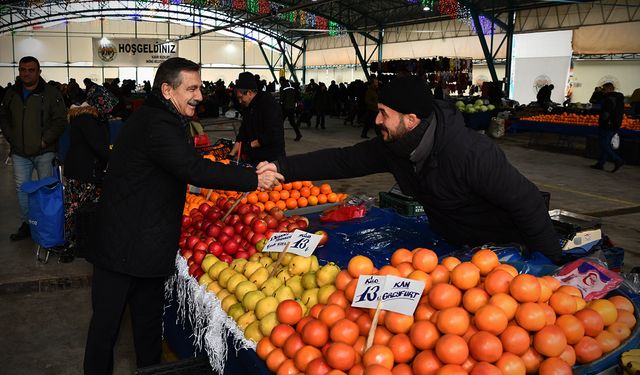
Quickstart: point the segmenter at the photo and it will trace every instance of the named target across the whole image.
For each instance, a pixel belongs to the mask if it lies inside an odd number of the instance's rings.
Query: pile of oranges
[[[257,205],[262,210],[270,211],[273,207],[277,207],[283,210],[300,208],[330,203],[341,202],[348,198],[346,194],[338,193],[334,193],[329,183],[323,183],[319,186],[315,186],[311,181],[295,181],[276,186],[272,191],[255,191],[248,194],[247,197],[242,199],[240,203],[248,203]],[[232,191],[202,189],[200,195],[206,200],[207,196],[209,201],[215,202],[219,197],[223,197],[236,199],[242,195],[242,193]]]
[[[598,126],[599,115],[580,115],[572,113],[564,113],[562,114],[543,114],[520,118],[523,120],[537,122],[568,124],[588,126]],[[632,119],[624,115],[621,127],[625,129],[634,130],[640,130],[640,120],[636,119]]]
[[[633,304],[624,297],[618,296],[586,302],[577,288],[562,284],[551,276],[538,277],[518,273],[514,267],[500,263],[494,252],[488,249],[479,250],[468,263],[450,256],[439,263],[435,252],[423,247],[412,250],[399,249],[394,252],[389,264],[377,269],[369,258],[360,255],[351,259],[346,270],[341,270],[335,281],[336,290],[325,303],[313,306],[304,318],[298,309],[296,314],[290,313],[293,309],[278,308],[278,319],[281,323],[257,344],[256,352],[271,371],[277,374],[464,374],[572,374],[572,365],[592,362],[613,350],[629,337],[636,323]],[[425,286],[421,300],[412,316],[381,310],[371,348],[364,348],[375,310],[351,307],[359,275],[392,275],[425,281]]]

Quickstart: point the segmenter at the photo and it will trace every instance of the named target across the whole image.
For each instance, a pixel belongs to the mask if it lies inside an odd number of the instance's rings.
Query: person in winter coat
[[[378,102],[378,96],[379,80],[374,76],[372,76],[369,83],[364,96],[364,100],[366,111],[365,123],[362,130],[361,138],[368,138],[367,134],[369,129],[373,128],[377,135],[380,135],[380,129],[376,125],[376,118],[378,110],[377,106]]]
[[[255,165],[262,160],[273,160],[285,155],[284,128],[281,108],[269,92],[258,91],[258,86],[253,74],[247,72],[239,73],[235,93],[243,109],[242,120],[231,155],[241,152],[243,160]]]
[[[10,235],[12,241],[25,239],[30,237],[30,229],[28,223],[28,195],[21,191],[22,184],[32,180],[32,172],[36,170],[38,180],[52,175],[52,162],[56,155],[58,139],[64,131],[67,121],[66,114],[67,110],[61,93],[42,79],[39,61],[30,55],[21,59],[19,63],[19,82],[11,87],[6,93],[0,105],[0,127],[11,148],[11,154],[13,161],[14,176],[22,223],[17,232]]]
[[[599,128],[600,154],[598,162],[590,167],[594,169],[603,170],[606,162],[611,160],[614,164],[614,168],[610,172],[615,172],[624,165],[624,161],[613,149],[611,143],[613,137],[621,126],[624,114],[624,97],[622,93],[616,92],[613,84],[609,82],[602,86],[601,112],[599,119]]]
[[[66,181],[64,193],[65,209],[65,234],[69,248],[73,248],[75,244],[75,227],[77,211],[90,204],[97,203],[101,194],[102,182],[107,167],[109,148],[109,133],[107,117],[117,103],[117,99],[102,86],[94,85],[88,90],[86,101],[79,106],[72,105],[68,113],[70,128],[70,146],[64,161],[64,174]]]
[[[540,251],[554,261],[560,261],[561,254],[560,243],[539,190],[510,164],[502,151],[492,140],[465,127],[462,115],[448,102],[434,101],[426,84],[418,77],[411,76],[396,79],[383,87],[379,100],[376,123],[383,135],[349,147],[327,149],[280,159],[273,163],[262,162],[258,166],[258,173],[269,170],[282,173],[287,181],[335,179],[356,177],[385,172],[392,173],[404,194],[411,196],[423,205],[432,229],[450,243],[456,245],[480,246],[489,243],[519,243],[534,251]]]
[[[315,128],[321,127],[321,129],[325,129],[325,118],[326,114],[330,109],[330,97],[328,93],[327,88],[325,84],[321,82],[315,95],[314,100],[313,108],[316,115],[316,121]]]
[[[299,125],[295,118],[295,114],[297,102],[297,94],[295,88],[291,87],[288,80],[281,78],[281,84],[280,95],[279,97],[282,108],[283,116],[284,114],[283,123],[285,118],[288,119],[289,123],[294,130],[296,135],[294,141],[299,141],[302,137],[301,133],[299,129]]]
[[[170,58],[162,63],[157,70],[151,94],[140,108],[130,116],[119,135],[109,158],[109,164],[97,213],[97,227],[92,251],[87,257],[94,265],[92,281],[92,315],[85,349],[84,374],[110,374],[113,370],[113,349],[118,336],[122,314],[129,305],[138,368],[160,363],[162,348],[162,320],[164,305],[164,282],[174,272],[187,184],[209,188],[240,191],[271,188],[280,176],[271,172],[259,175],[252,169],[213,162],[202,157],[195,149],[188,131],[188,126],[202,97],[199,65],[183,58]]]

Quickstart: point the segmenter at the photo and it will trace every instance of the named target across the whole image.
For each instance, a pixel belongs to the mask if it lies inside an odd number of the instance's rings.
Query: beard
[[[402,117],[400,117],[399,123],[395,130],[393,131],[384,126],[380,126],[380,129],[383,135],[383,140],[386,142],[395,142],[400,140],[406,137],[409,132],[405,125],[404,121]]]

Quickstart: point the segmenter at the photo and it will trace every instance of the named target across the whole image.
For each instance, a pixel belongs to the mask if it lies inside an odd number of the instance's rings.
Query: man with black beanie
[[[561,253],[559,240],[553,227],[544,202],[539,190],[509,163],[501,149],[490,139],[465,127],[462,115],[449,102],[434,100],[425,82],[414,75],[395,79],[383,88],[380,93],[376,123],[382,135],[349,147],[328,149],[279,159],[273,163],[259,163],[257,171],[280,171],[287,181],[350,178],[385,172],[392,173],[404,194],[411,196],[423,205],[433,230],[453,245],[481,246],[488,243],[506,244],[517,243],[524,245],[531,251],[539,251],[555,262],[560,261]]]

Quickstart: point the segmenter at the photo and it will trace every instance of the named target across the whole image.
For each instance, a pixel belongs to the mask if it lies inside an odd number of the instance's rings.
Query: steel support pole
[[[480,41],[480,42],[490,74],[494,83],[498,82],[498,78],[496,72],[492,54],[488,47],[481,24],[479,20],[478,12],[473,8],[470,9],[477,35]]]
[[[307,41],[306,36],[303,40],[303,44],[302,57],[303,61],[302,62],[302,83],[305,84],[306,84],[306,57],[307,45]]]
[[[355,50],[356,56],[362,68],[367,81],[368,81],[370,76],[367,65],[366,61],[364,60],[360,51],[356,40],[352,32],[348,32],[348,34]]]
[[[289,57],[288,59],[286,48],[284,48],[282,44],[279,40],[278,43],[280,47],[280,50],[282,54],[284,61],[285,64],[289,69],[293,78],[295,83],[299,82],[295,71],[295,67],[291,64]]]
[[[66,50],[66,58],[67,78],[67,82],[71,81],[70,80],[70,68],[69,47],[69,37],[68,22],[69,21],[65,22],[65,30]]]
[[[383,55],[383,45],[384,29],[381,28],[379,31],[378,38],[378,62],[380,69],[382,65]]]
[[[508,15],[508,27],[506,31],[507,33],[507,47],[506,54],[505,77],[505,92],[507,97],[509,97],[510,93],[512,65],[513,42],[513,38],[515,15],[515,10],[509,10]]]
[[[262,43],[258,43],[258,45],[263,56],[268,66],[272,76],[275,81],[277,82],[278,80],[275,73],[274,68],[267,55],[263,48]]]

